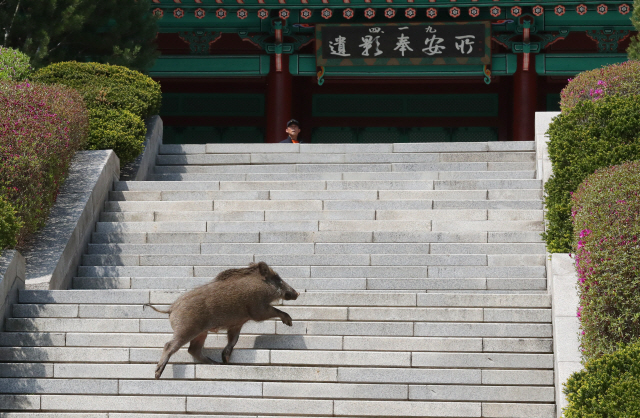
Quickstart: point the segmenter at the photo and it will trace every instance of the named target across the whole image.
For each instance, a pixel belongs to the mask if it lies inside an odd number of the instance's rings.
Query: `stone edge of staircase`
[[[143,181],[147,179],[152,172],[155,165],[156,157],[159,152],[163,137],[163,122],[159,115],[154,115],[145,120],[147,132],[145,138],[143,152],[132,162],[123,166],[120,173],[120,180],[127,181]]]
[[[563,417],[563,409],[569,404],[563,393],[563,385],[571,374],[582,369],[578,334],[580,326],[576,313],[579,301],[576,288],[577,278],[573,260],[568,253],[559,253],[551,254],[547,252],[547,268],[548,290],[552,297],[552,315],[554,358],[554,383],[556,395],[556,417]],[[548,153],[548,144],[549,138],[546,133],[553,118],[558,116],[561,112],[536,112],[535,140],[536,144],[536,178],[541,179],[544,185],[552,173],[552,167]]]
[[[3,250],[0,254],[0,331],[4,331],[4,319],[10,316],[12,305],[18,301],[18,291],[25,288],[25,259],[18,250]]]
[[[26,264],[25,289],[46,289],[57,290],[69,288],[75,270],[90,239],[92,232],[115,181],[119,179],[120,165],[119,160],[113,150],[98,150],[96,151],[81,151],[76,154],[71,163],[68,176],[60,190],[55,203],[50,212],[45,226],[36,236],[31,247],[24,252]]]

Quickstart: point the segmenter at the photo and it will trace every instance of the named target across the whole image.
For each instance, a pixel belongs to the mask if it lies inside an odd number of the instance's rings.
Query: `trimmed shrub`
[[[17,81],[15,82],[23,81],[30,75],[33,70],[30,64],[30,58],[25,54],[15,49],[0,46],[0,81]]]
[[[27,83],[0,82],[0,176],[0,194],[5,195],[15,209],[18,220],[22,225],[17,238],[17,246],[23,244],[28,236],[44,225],[59,188],[67,174],[69,164],[76,151],[82,147],[88,133],[88,119],[82,98],[76,91],[63,86],[51,86]]]
[[[640,160],[600,170],[588,177],[578,188],[572,199],[573,204],[574,242],[576,253],[575,259],[579,277],[578,289],[581,302],[578,313],[582,329],[581,344],[584,357],[591,358],[615,351],[619,344],[627,344],[640,339],[640,242]]]
[[[158,113],[161,102],[161,94],[160,85],[147,76],[120,66],[94,63],[64,62],[50,65],[39,70],[34,74],[33,79],[50,84],[59,83],[77,89],[83,96],[86,104],[90,111],[90,135],[87,149],[113,149],[123,164],[134,160],[142,151],[146,130],[143,119]],[[95,118],[104,118],[96,121]]]
[[[15,210],[5,196],[0,195],[0,250],[13,247],[18,243],[16,238],[20,229],[21,225],[16,217]]]
[[[619,95],[627,96],[630,95],[640,95],[640,61],[628,61],[611,65],[589,71],[582,72],[575,78],[569,81],[568,85],[562,90],[560,105],[562,112],[566,112],[574,107],[581,101],[595,101],[608,96]]]
[[[635,418],[640,416],[640,344],[634,344],[623,348],[616,352],[590,361],[585,364],[584,370],[574,373],[565,384],[564,391],[570,404],[563,410],[565,418]]]
[[[33,74],[32,80],[49,84],[59,83],[74,88],[82,94],[88,108],[101,107],[105,106],[115,109],[122,109],[127,110],[143,119],[158,113],[161,105],[161,94],[160,85],[149,77],[143,74],[121,66],[95,63],[61,62],[44,67]]]
[[[549,252],[570,252],[572,248],[573,230],[571,219],[571,194],[586,177],[598,169],[625,162],[640,159],[640,96],[609,96],[595,102],[587,101],[580,102],[575,108],[554,118],[548,130],[549,137],[548,150],[554,173],[545,185],[545,203],[547,210],[546,218],[548,222],[547,229],[543,235]]]
[[[103,107],[90,109],[89,113],[90,117],[90,133],[87,142],[86,149],[92,150],[109,149],[113,149],[120,159],[123,165],[133,160],[142,152],[146,129],[144,122],[139,117],[126,110]]]

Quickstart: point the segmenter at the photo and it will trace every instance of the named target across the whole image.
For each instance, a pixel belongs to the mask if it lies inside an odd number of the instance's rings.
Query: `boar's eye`
[[[267,280],[274,284],[277,287],[281,287],[282,285],[282,280],[279,275],[275,274],[277,275],[272,275],[267,278]]]

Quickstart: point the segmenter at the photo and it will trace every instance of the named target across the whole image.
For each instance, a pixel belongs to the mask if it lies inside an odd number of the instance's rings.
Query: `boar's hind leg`
[[[228,336],[228,343],[224,349],[222,353],[222,359],[223,363],[228,363],[233,349],[237,342],[241,331],[242,325],[233,328],[229,328],[227,332]]]
[[[219,364],[219,363],[206,356],[201,352],[209,330],[205,330],[192,340],[188,349],[189,354],[190,354],[197,360],[204,363],[215,364]]]
[[[168,361],[170,357],[184,345],[190,338],[179,337],[174,334],[173,338],[165,344],[163,352],[161,357],[157,365],[155,373],[155,378],[159,379],[165,368]]]

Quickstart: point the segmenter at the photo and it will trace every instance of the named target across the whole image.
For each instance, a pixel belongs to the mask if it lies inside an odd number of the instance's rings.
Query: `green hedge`
[[[564,391],[570,404],[563,410],[565,418],[635,418],[640,417],[640,344],[634,344],[623,348],[616,352],[590,361],[585,364],[584,370],[574,373],[565,384]]]
[[[49,84],[63,84],[79,91],[82,95],[88,108],[105,106],[117,109],[127,110],[143,119],[159,113],[161,102],[161,92],[160,85],[149,77],[143,74],[121,66],[95,63],[63,62],[50,65],[39,70],[33,74],[32,80]]]
[[[0,195],[0,250],[7,248],[15,247],[17,243],[17,236],[20,229],[21,225],[16,215],[15,210],[6,197],[7,196]]]
[[[634,95],[640,95],[640,61],[628,61],[611,65],[581,73],[575,78],[571,80],[561,93],[561,98],[560,105],[563,112],[570,110],[582,101],[596,101],[608,96],[619,95],[625,96]]]
[[[549,252],[568,252],[572,251],[573,231],[571,220],[571,194],[586,177],[598,169],[628,161],[640,159],[640,96],[609,96],[597,101],[582,101],[572,109],[556,117],[550,125],[548,132],[550,139],[548,145],[549,154],[554,173],[545,185],[545,203],[547,210],[547,231],[543,234]]]
[[[640,246],[638,240],[640,236],[640,162],[632,162],[600,170],[588,177],[578,188],[572,199],[573,203],[574,244],[576,249],[575,259],[579,278],[578,288],[581,304],[578,314],[583,332],[581,343],[584,357],[588,359],[615,351],[619,345],[637,341],[640,337]]]
[[[34,80],[50,84],[60,83],[78,90],[82,95],[90,111],[90,135],[87,149],[113,149],[123,165],[134,159],[142,152],[146,129],[142,120],[159,112],[161,101],[160,85],[149,77],[125,67],[95,63],[64,62],[50,65],[37,71],[33,76]],[[95,120],[100,117],[104,120]]]
[[[81,96],[74,90],[64,86],[52,86],[30,83],[0,82],[0,162],[0,194],[5,196],[14,208],[21,228],[16,237],[18,246],[22,245],[31,234],[44,225],[59,188],[66,177],[71,160],[78,149],[82,149],[88,133],[88,116]]]
[[[113,149],[122,162],[128,162],[133,160],[142,152],[146,129],[144,122],[140,118],[128,111],[123,109],[112,109],[104,107],[98,108],[90,109],[89,113],[90,117],[90,133],[87,142],[86,149],[92,150],[109,149]]]
[[[25,54],[15,49],[0,46],[0,81],[24,81],[31,73],[33,69],[30,64],[30,58]]]

